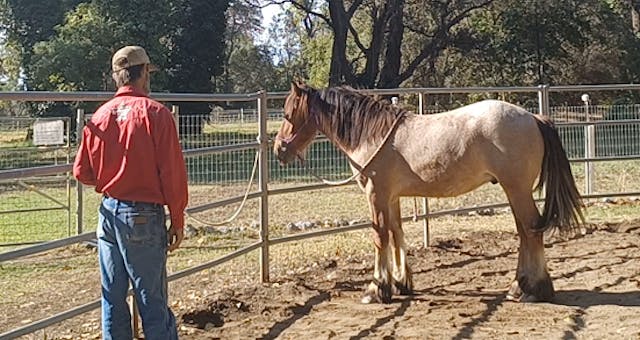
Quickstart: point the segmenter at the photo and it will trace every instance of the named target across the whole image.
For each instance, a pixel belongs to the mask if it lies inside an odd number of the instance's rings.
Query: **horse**
[[[533,114],[518,106],[498,100],[485,100],[443,113],[430,115],[415,115],[384,100],[365,95],[347,86],[319,89],[293,82],[284,105],[284,117],[273,146],[275,155],[283,166],[298,158],[303,160],[303,153],[320,131],[348,157],[354,178],[367,197],[370,210],[375,258],[373,280],[365,289],[361,303],[391,303],[393,294],[413,295],[413,284],[401,222],[400,197],[454,197],[470,191],[488,182],[500,185],[506,194],[513,214],[520,243],[515,279],[508,288],[506,298],[515,301],[552,301],[555,289],[546,267],[543,239],[544,232],[551,229],[570,233],[584,223],[583,204],[557,131],[552,121],[546,116]],[[545,192],[543,213],[539,213],[532,194],[537,190]]]

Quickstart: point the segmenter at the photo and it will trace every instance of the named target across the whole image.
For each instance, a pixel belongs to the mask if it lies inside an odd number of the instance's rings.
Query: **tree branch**
[[[362,4],[363,0],[355,0],[346,12],[349,19],[351,19],[355,13],[355,12],[360,5]]]
[[[260,1],[260,5],[257,6],[260,8],[264,8],[271,5],[280,5],[289,4],[297,9],[302,11],[308,14],[308,15],[312,15],[317,17],[321,19],[331,27],[332,27],[332,23],[329,17],[319,12],[315,11],[311,8],[305,5],[302,1],[292,0],[264,0]]]
[[[433,58],[439,54],[442,49],[450,43],[449,32],[452,27],[458,24],[470,14],[474,10],[482,8],[490,4],[495,0],[483,0],[472,5],[462,10],[451,18],[448,18],[451,13],[445,5],[440,18],[442,24],[433,35],[432,39],[427,43],[416,57],[411,61],[407,67],[399,76],[401,82],[407,79],[412,75],[422,62],[428,58]]]

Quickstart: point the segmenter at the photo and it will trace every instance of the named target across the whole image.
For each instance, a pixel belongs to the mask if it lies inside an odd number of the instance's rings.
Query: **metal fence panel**
[[[225,159],[218,154],[194,156],[188,165],[192,188],[198,188],[203,192],[192,201],[197,204],[212,200],[218,200],[222,197],[237,196],[229,192],[243,192],[244,188],[243,183],[248,181],[251,165],[254,159],[250,156],[254,151],[248,149],[229,151]],[[181,139],[185,150],[197,150],[213,146],[253,142],[257,136],[257,122],[252,120],[251,113],[233,114],[227,117],[182,118],[187,130],[181,130]],[[636,134],[637,126],[640,122],[637,116],[633,116],[630,122],[618,122],[594,125],[596,138],[596,149],[602,154],[609,154],[638,156]],[[308,157],[311,167],[325,171],[328,176],[349,175],[348,167],[345,157],[324,139],[311,146]],[[596,186],[596,190],[609,191],[618,189],[621,191],[638,190],[635,184],[628,186],[624,178],[638,178],[638,160],[624,160],[610,166],[601,165],[605,185]],[[482,203],[488,203],[504,201],[504,195],[498,186],[484,186],[473,193],[453,199],[439,200],[432,205],[432,210],[451,209]],[[285,186],[293,191],[300,182],[315,182],[303,168],[279,168],[271,155],[269,161],[271,184]],[[584,156],[585,125],[568,126],[563,124],[559,128],[564,144],[572,158]],[[590,122],[607,121],[606,117],[613,121],[622,120],[613,118],[619,116],[628,117],[629,112],[636,113],[638,108],[632,107],[613,108],[609,107],[592,107],[589,116]],[[558,122],[585,122],[588,115],[581,116],[580,112],[586,112],[586,107],[556,107],[548,113]],[[12,187],[0,190],[0,195],[7,194],[6,198],[29,186],[29,182],[23,181],[22,185],[17,181],[11,183]],[[270,115],[272,120],[269,134],[272,138],[279,123],[279,112]],[[49,184],[44,186],[47,190],[40,190],[37,194],[50,200],[54,196],[48,191],[56,185]],[[246,211],[239,223],[246,223],[256,216]],[[257,243],[249,246],[247,252],[259,247],[266,247],[267,243]],[[584,176],[574,170],[577,181],[584,181]],[[41,218],[51,225],[51,213]],[[255,213],[258,203],[253,203],[249,208]],[[275,242],[299,238],[286,236]],[[17,207],[21,204],[15,202],[10,206]],[[4,224],[0,223],[0,230],[4,230]],[[438,93],[447,93],[444,89]],[[231,119],[235,114],[236,120]],[[13,223],[7,219],[6,223]],[[618,185],[612,185],[615,181]]]
[[[69,178],[67,174],[57,174],[52,176],[38,177],[13,181],[0,181],[0,245],[27,244],[71,236],[70,203]],[[71,159],[72,146],[69,140],[70,122],[69,117],[43,119],[20,117],[0,117],[0,170],[37,167],[50,165],[67,164]],[[64,128],[63,144],[59,145],[45,146],[34,145],[34,124],[43,121],[62,121]]]

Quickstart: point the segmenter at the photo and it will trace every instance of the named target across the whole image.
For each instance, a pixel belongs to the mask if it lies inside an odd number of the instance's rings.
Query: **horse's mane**
[[[377,99],[363,94],[348,86],[342,86],[323,89],[316,92],[321,106],[318,110],[320,129],[326,133],[332,133],[342,146],[349,150],[353,150],[363,143],[382,139],[393,127],[395,121],[400,115],[404,115],[406,111],[393,105],[385,100]]]

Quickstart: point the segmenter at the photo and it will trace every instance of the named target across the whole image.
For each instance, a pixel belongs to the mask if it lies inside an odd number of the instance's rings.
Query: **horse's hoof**
[[[388,284],[377,284],[372,282],[366,290],[364,295],[361,300],[362,304],[378,303],[382,303],[386,304],[391,303],[392,299],[392,295],[391,286]]]
[[[522,290],[521,290],[517,280],[514,280],[511,285],[507,293],[506,298],[508,300],[518,302],[522,296],[523,294]]]
[[[513,282],[506,296],[507,300],[519,302],[548,302],[552,300],[554,296],[554,287],[548,274],[545,278],[534,283],[529,281],[529,280],[526,276],[522,276],[515,280]]]
[[[409,296],[413,295],[413,290],[411,286],[407,284],[403,284],[399,282],[395,282],[394,285],[395,289],[394,293],[396,293],[399,295],[405,296]]]
[[[374,302],[374,297],[370,295],[367,294],[362,297],[361,302],[363,304],[370,304]]]

